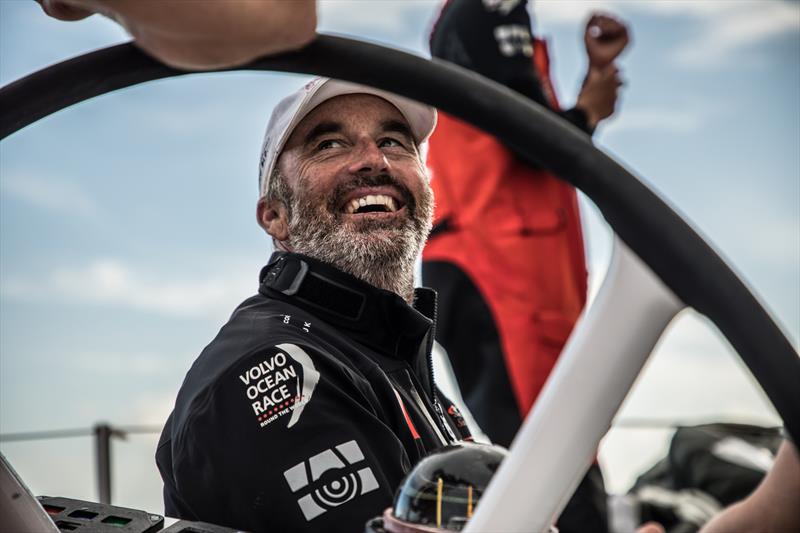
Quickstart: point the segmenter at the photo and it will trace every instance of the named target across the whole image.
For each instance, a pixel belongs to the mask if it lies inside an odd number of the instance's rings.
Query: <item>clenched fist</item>
[[[584,40],[590,64],[590,68],[603,69],[615,60],[628,44],[629,38],[627,26],[619,20],[611,16],[603,14],[593,14],[587,23],[584,36]]]

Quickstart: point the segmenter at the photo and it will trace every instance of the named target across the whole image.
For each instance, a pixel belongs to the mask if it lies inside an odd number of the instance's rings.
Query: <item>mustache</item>
[[[345,196],[355,189],[366,187],[391,186],[395,188],[401,196],[402,201],[408,210],[410,214],[414,215],[416,208],[416,201],[412,193],[405,185],[392,175],[384,173],[372,176],[358,176],[353,179],[338,184],[331,193],[327,206],[330,213],[337,213],[338,209],[344,202]]]

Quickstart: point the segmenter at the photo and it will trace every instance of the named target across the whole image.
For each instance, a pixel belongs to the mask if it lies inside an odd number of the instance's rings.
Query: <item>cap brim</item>
[[[351,94],[371,94],[386,100],[397,108],[407,121],[417,144],[421,144],[427,140],[436,125],[436,111],[432,107],[389,92],[362,85],[335,79],[329,79],[319,85],[309,99],[301,105],[287,130],[290,134],[300,121],[322,103],[334,97]]]

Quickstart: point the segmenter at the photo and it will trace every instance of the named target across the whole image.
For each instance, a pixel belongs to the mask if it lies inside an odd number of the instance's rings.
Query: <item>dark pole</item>
[[[107,424],[96,424],[94,428],[98,486],[99,498],[100,503],[111,504],[111,444],[112,428]]]

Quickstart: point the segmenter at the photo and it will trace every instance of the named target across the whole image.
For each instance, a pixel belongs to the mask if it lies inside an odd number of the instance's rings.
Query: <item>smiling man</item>
[[[273,240],[276,251],[261,273],[258,294],[243,302],[189,370],[163,432],[156,456],[164,483],[166,514],[253,531],[362,531],[366,521],[391,505],[393,493],[407,470],[429,451],[469,436],[457,410],[434,386],[430,352],[433,341],[435,297],[431,290],[413,289],[413,268],[432,223],[432,194],[420,153],[436,122],[435,110],[395,95],[335,80],[316,79],[277,105],[268,125],[261,157],[257,220]]]
[[[375,94],[343,94],[332,98],[314,108],[294,130],[285,143],[281,157],[269,168],[263,168],[266,181],[258,208],[259,222],[273,238],[276,248],[311,255],[377,287],[395,292],[411,303],[413,298],[413,267],[431,226],[433,202],[418,144],[426,139],[433,126],[434,114],[424,115],[424,108],[395,96],[390,97],[400,106],[406,107],[416,125],[415,133],[396,105]],[[321,99],[328,93],[323,85]]]

